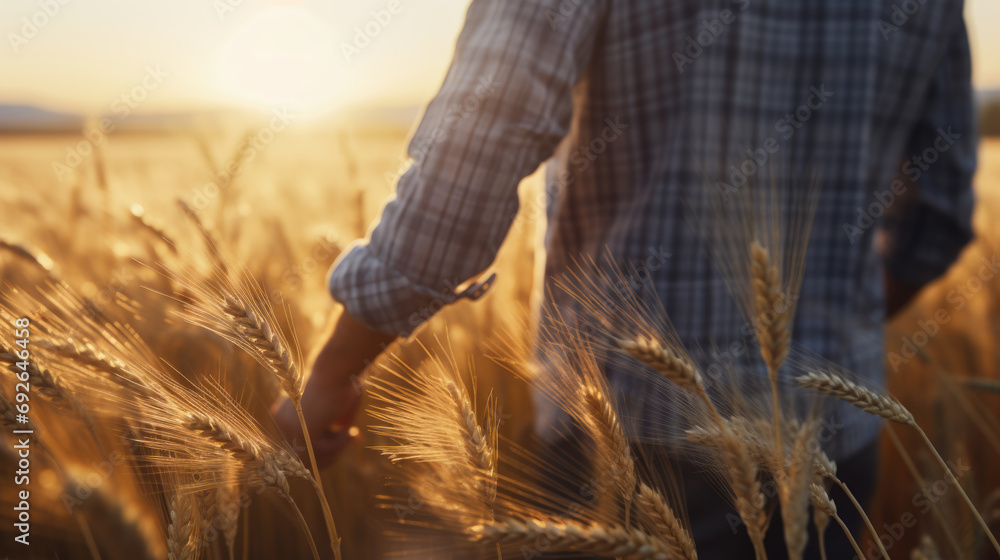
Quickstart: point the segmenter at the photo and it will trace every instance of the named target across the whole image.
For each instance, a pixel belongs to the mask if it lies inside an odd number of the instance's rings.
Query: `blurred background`
[[[287,306],[303,354],[313,349],[333,308],[322,282],[327,270],[346,243],[363,236],[406,165],[405,140],[445,74],[469,0],[355,0],[348,2],[277,0],[4,0],[0,5],[0,26],[7,44],[0,47],[0,240],[27,250],[86,297],[111,303],[123,296],[142,303],[143,317],[131,316],[137,330],[166,362],[191,370],[236,371],[257,366],[233,354],[224,340],[170,321],[168,302],[144,288],[163,281],[140,264],[169,258],[146,234],[156,230],[178,239],[192,236],[174,201],[186,200],[247,265],[273,300]],[[1000,473],[988,467],[1000,459],[1000,442],[989,441],[961,411],[974,408],[993,426],[1000,396],[941,379],[941,371],[960,379],[1000,380],[1000,290],[996,278],[970,286],[984,259],[995,258],[1000,241],[1000,39],[1000,1],[966,1],[981,129],[976,239],[955,266],[888,327],[887,353],[897,351],[941,308],[952,318],[916,357],[889,369],[892,386],[951,456],[967,456],[976,467],[969,477],[996,528],[1000,521]],[[504,434],[515,437],[530,425],[531,411],[527,390],[482,356],[492,334],[517,329],[520,311],[528,308],[539,275],[533,246],[542,226],[538,222],[539,173],[521,184],[522,211],[499,256],[500,282],[482,302],[451,305],[422,332],[426,341],[447,329],[454,349],[475,359],[479,403],[492,391],[500,398]],[[324,477],[348,558],[380,558],[400,547],[383,537],[399,513],[382,497],[393,468],[367,446],[378,442],[366,432]],[[917,488],[887,444],[874,516],[876,528],[912,513],[923,523],[927,514],[915,503]],[[262,503],[250,508],[256,558],[293,557],[303,544]],[[116,487],[111,493],[144,540],[162,538],[162,526],[142,520],[163,515],[138,506],[148,491]],[[40,279],[21,254],[0,251],[0,281],[11,286]],[[39,517],[37,532],[60,544],[35,550],[38,558],[75,547],[56,512],[47,526]],[[269,430],[267,390],[248,386],[233,389]],[[893,538],[890,552],[905,557],[922,531],[912,530]],[[63,460],[92,465],[92,450],[70,448]],[[306,512],[317,536],[324,533],[318,508]],[[954,524],[972,526],[956,504]]]

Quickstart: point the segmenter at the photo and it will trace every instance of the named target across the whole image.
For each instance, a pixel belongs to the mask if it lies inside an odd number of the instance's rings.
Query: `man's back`
[[[353,248],[331,275],[331,291],[361,321],[382,332],[409,332],[424,316],[415,313],[442,291],[482,272],[491,263],[517,209],[516,183],[554,153],[558,156],[548,168],[549,230],[546,240],[548,277],[564,272],[573,256],[600,254],[607,246],[617,260],[655,263],[646,269],[683,341],[697,347],[721,346],[744,338],[743,321],[690,218],[705,213],[712,191],[726,192],[765,176],[761,169],[785,168],[794,179],[810,169],[822,172],[822,190],[810,241],[794,336],[804,346],[878,383],[882,378],[882,323],[884,302],[880,263],[873,247],[873,221],[887,212],[900,214],[889,234],[887,269],[903,282],[921,284],[943,272],[969,238],[970,182],[975,162],[968,52],[960,2],[782,1],[542,1],[481,0],[473,2],[443,89],[429,107],[409,147],[414,164],[400,180],[396,199],[388,204],[367,245]],[[875,423],[868,423],[861,432],[842,452],[847,453],[875,437]],[[574,304],[565,295],[548,293],[567,314]],[[643,390],[624,379],[612,379],[627,394]]]

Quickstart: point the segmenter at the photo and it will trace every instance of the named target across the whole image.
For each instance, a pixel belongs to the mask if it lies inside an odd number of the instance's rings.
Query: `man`
[[[622,262],[656,261],[646,269],[685,344],[707,347],[741,339],[742,320],[697,235],[685,224],[686,204],[706,189],[737,189],[776,161],[794,172],[822,169],[822,190],[807,257],[794,334],[798,343],[877,383],[884,381],[881,331],[887,303],[882,271],[893,310],[905,304],[919,288],[944,272],[970,238],[971,188],[975,154],[968,45],[960,0],[946,2],[846,0],[831,2],[793,0],[474,0],[443,86],[428,107],[409,147],[413,162],[366,242],[345,253],[330,275],[329,288],[344,309],[317,359],[302,403],[323,462],[345,444],[347,436],[327,428],[350,411],[358,397],[350,382],[388,342],[411,331],[434,301],[478,296],[482,285],[460,294],[441,290],[478,276],[490,265],[518,207],[517,183],[548,159],[547,277],[563,273],[574,255],[599,255],[607,247]],[[837,428],[828,449],[846,477],[859,477],[857,493],[870,495],[879,423],[855,410],[843,408],[830,420]],[[691,518],[700,553],[706,558],[736,558],[750,555],[747,538],[728,525],[722,500],[696,494],[703,479],[685,472]],[[872,246],[878,217],[894,214],[887,226],[883,265]],[[638,382],[612,375],[611,385],[627,399],[644,391]],[[287,435],[299,434],[287,405],[275,415]],[[546,294],[559,308],[574,308],[564,295]],[[851,554],[846,545],[830,543],[833,558]]]

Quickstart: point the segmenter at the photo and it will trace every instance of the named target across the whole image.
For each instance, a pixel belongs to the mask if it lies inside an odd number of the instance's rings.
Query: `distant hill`
[[[0,133],[75,133],[82,129],[86,120],[82,115],[49,110],[31,105],[0,105]],[[423,108],[414,104],[384,107],[356,107],[340,113],[335,119],[344,123],[399,127],[409,127],[415,124]],[[135,114],[122,121],[116,123],[118,130],[160,130],[191,123],[202,117],[223,118],[240,116],[241,110],[218,109],[201,112],[152,114]],[[983,136],[1000,136],[1000,88],[976,90],[975,99],[980,120],[980,131]]]
[[[0,105],[0,132],[64,132],[77,131],[81,129],[84,121],[83,117],[74,114],[55,112],[28,105]]]
[[[1000,136],[1000,89],[990,89],[977,91],[976,98],[979,117],[980,133],[983,136]]]

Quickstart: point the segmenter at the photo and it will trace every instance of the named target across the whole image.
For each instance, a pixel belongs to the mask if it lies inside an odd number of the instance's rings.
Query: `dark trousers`
[[[755,558],[753,547],[740,518],[725,496],[710,478],[704,467],[685,461],[672,463],[674,476],[685,497],[685,503],[700,560],[751,560]],[[837,462],[838,476],[848,487],[862,506],[866,508],[874,493],[878,468],[879,448],[877,440],[849,458]],[[861,515],[838,486],[831,486],[828,493],[837,506],[839,515],[860,545],[866,532]],[[857,554],[839,526],[832,518],[825,533],[825,546],[828,559],[855,559]],[[782,560],[788,558],[783,535],[783,526],[779,507],[773,515],[765,539],[768,560]],[[821,559],[818,538],[814,524],[809,520],[809,542],[804,555],[805,560],[817,560]],[[579,452],[576,445],[557,445],[548,447],[547,454],[559,453],[563,462]],[[764,483],[764,489],[770,503],[777,499],[774,483]],[[564,496],[570,491],[565,480],[552,481]],[[643,456],[666,456],[661,451],[643,452]],[[559,558],[568,558],[564,553]]]

